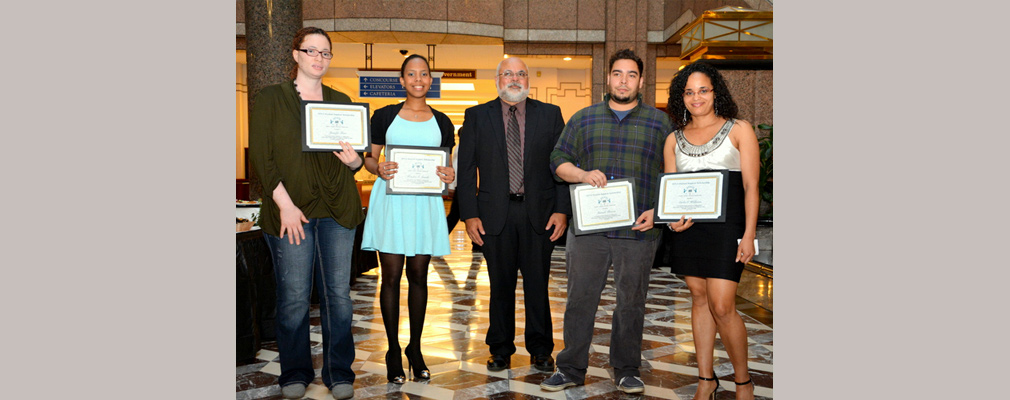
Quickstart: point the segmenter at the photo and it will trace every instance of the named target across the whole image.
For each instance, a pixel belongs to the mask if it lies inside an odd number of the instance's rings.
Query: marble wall
[[[721,72],[726,80],[732,95],[739,108],[739,118],[745,119],[753,124],[766,124],[773,125],[773,70],[722,70]],[[767,136],[762,132],[756,132],[761,136]]]

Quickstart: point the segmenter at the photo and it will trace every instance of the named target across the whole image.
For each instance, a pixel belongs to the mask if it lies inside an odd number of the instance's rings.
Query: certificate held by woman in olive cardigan
[[[302,129],[303,133],[303,151],[310,152],[319,152],[342,151],[341,141],[348,142],[355,151],[369,151],[370,125],[368,119],[369,112],[367,103],[340,103],[325,101],[302,101],[303,113]]]

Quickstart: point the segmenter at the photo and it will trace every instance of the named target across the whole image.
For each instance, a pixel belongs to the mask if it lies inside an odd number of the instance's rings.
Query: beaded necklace
[[[682,129],[674,132],[681,153],[693,157],[699,157],[707,155],[719,147],[728,135],[736,120],[731,118],[727,120],[714,137],[704,144],[700,145],[694,145],[687,140]]]

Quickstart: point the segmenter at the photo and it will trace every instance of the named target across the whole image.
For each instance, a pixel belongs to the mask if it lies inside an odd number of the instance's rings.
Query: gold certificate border
[[[426,157],[436,158],[436,165],[440,166],[445,164],[445,157],[443,152],[437,152],[440,154],[419,154],[424,151],[404,149],[392,149],[390,156],[390,161],[399,162],[395,160],[397,153],[405,152]],[[434,186],[414,187],[404,187],[395,185],[396,178],[395,175],[390,184],[395,190],[411,190],[434,189],[441,189],[442,184]]]
[[[616,188],[621,188],[624,190],[623,194],[626,198],[626,202],[628,206],[628,214],[632,219],[636,218],[633,214],[633,200],[631,197],[630,184],[618,184]],[[611,224],[622,221],[626,221],[626,219],[619,219],[595,223],[586,224],[579,218],[580,227],[590,227]],[[577,191],[583,191],[595,189],[599,189],[590,187],[591,188],[578,188]]]
[[[722,183],[723,175],[720,174],[715,176],[697,177],[692,177],[676,178],[672,177],[664,179],[663,196],[664,201],[666,198],[667,185],[675,181],[678,182],[692,180],[715,180],[716,189],[716,195],[711,206],[711,211],[703,211],[678,213],[675,215],[711,215],[720,212],[719,207],[720,203],[715,200],[721,198]],[[660,214],[664,216],[671,215],[673,214],[666,211],[664,202],[657,205],[661,208]]]
[[[579,235],[621,230],[633,227],[636,220],[634,197],[635,184],[630,178],[621,178],[608,181],[606,188],[613,188],[619,185],[625,187],[629,219],[595,223],[590,226],[585,225],[584,220],[580,218],[583,208],[579,199],[582,191],[596,189],[587,184],[572,184],[569,189],[572,198],[573,216],[573,220],[570,227],[575,235]],[[606,226],[611,223],[614,226]]]
[[[311,102],[310,104],[306,109],[309,114],[309,133],[310,131],[309,145],[339,145],[339,142],[327,142],[316,140],[314,127],[315,117],[315,111],[319,110],[338,111],[349,114],[355,114],[356,119],[362,124],[363,133],[366,128],[363,124],[367,122],[363,110],[356,106],[348,107],[320,106]],[[363,140],[359,141],[351,142],[347,142],[353,146],[360,146],[365,144]],[[362,135],[362,139],[364,139],[364,135]]]

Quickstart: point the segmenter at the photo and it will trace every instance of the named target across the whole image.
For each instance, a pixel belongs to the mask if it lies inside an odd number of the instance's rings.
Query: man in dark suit
[[[564,127],[565,122],[558,106],[527,98],[529,93],[528,69],[522,60],[513,57],[503,60],[498,66],[495,81],[500,96],[489,102],[467,109],[459,135],[457,196],[460,204],[460,216],[472,241],[482,246],[488,267],[491,291],[489,310],[490,322],[486,339],[491,355],[487,363],[488,370],[498,371],[510,368],[511,355],[515,353],[515,292],[518,272],[522,272],[525,303],[525,344],[535,369],[551,373],[554,368],[553,350],[554,343],[547,287],[551,254],[555,241],[565,233],[571,208],[567,184],[554,180],[550,166],[550,155]]]

